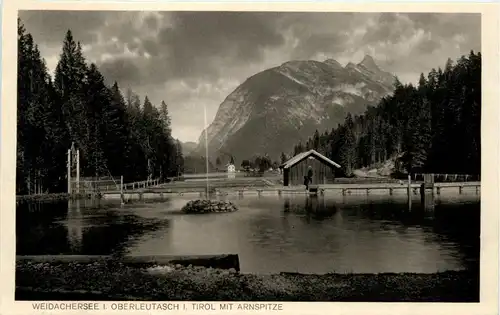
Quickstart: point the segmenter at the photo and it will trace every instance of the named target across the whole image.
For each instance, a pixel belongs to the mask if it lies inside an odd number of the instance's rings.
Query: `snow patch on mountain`
[[[333,91],[346,93],[356,95],[362,97],[364,94],[363,88],[366,86],[366,83],[362,82],[355,84],[342,84],[332,89]]]

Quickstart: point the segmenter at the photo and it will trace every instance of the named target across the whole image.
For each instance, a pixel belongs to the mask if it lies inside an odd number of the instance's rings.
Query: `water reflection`
[[[375,196],[321,196],[285,195],[281,196],[226,196],[241,209],[235,213],[200,215],[183,215],[178,212],[190,197],[171,198],[162,202],[145,202],[128,204],[122,207],[118,204],[86,201],[64,203],[38,204],[19,207],[17,213],[17,252],[25,254],[119,254],[144,255],[169,254],[173,255],[239,253],[242,271],[266,273],[285,271],[320,273],[337,271],[342,272],[434,272],[438,270],[479,268],[480,207],[478,201],[457,203],[435,201],[421,204],[416,197],[410,209],[405,197],[389,199]]]
[[[330,217],[334,215],[337,211],[337,207],[331,203],[327,204],[325,198],[322,196],[313,196],[315,195],[303,198],[304,202],[303,204],[299,203],[291,203],[291,196],[283,196],[283,213],[288,214],[292,213],[296,215],[300,215],[305,221],[309,223],[313,220],[320,221]]]
[[[66,220],[66,225],[68,232],[68,241],[71,251],[77,253],[81,251],[83,238],[83,223],[81,210],[80,205],[81,200],[68,200],[68,214]]]
[[[147,218],[141,217],[114,204],[107,205],[95,200],[76,200],[72,201],[36,203],[18,205],[16,219],[16,253],[22,255],[57,254],[121,255],[126,253],[129,244],[143,234],[149,233],[161,227],[168,226],[168,220],[161,218]]]

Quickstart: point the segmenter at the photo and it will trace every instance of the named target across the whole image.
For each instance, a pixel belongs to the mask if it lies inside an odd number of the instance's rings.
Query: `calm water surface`
[[[178,212],[191,198],[176,197],[165,201],[135,203],[122,206],[112,201],[95,203],[88,201],[20,205],[17,210],[17,254],[82,254],[97,255],[113,254],[144,255],[167,254],[189,255],[239,253],[242,272],[270,273],[284,271],[310,273],[345,272],[365,273],[390,272],[430,272],[478,268],[479,259],[480,211],[479,196],[441,197],[433,207],[413,203],[410,211],[404,198],[389,198],[381,196],[312,197],[297,196],[263,196],[227,197],[241,209],[233,214],[183,215]]]

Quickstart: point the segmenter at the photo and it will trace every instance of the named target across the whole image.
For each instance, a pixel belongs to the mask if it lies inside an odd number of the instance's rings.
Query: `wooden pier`
[[[294,194],[316,194],[320,195],[333,194],[340,194],[344,196],[353,195],[367,195],[380,193],[390,195],[401,194],[420,195],[421,183],[412,183],[409,185],[406,183],[375,183],[373,184],[330,184],[310,186],[307,191],[304,186],[293,186],[239,187],[219,188],[211,187],[209,195],[223,196],[228,195],[271,195]],[[124,200],[140,200],[154,198],[161,198],[169,196],[182,196],[203,197],[207,196],[206,187],[178,187],[165,185],[162,187],[154,187],[143,189],[123,191]],[[461,194],[468,192],[480,193],[480,182],[454,182],[450,183],[435,183],[429,192],[433,195],[440,195],[443,191]],[[102,198],[109,199],[116,199],[121,197],[121,192],[115,191],[102,191]]]

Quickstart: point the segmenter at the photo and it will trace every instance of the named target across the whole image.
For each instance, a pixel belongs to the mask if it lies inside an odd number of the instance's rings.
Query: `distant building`
[[[309,150],[309,151],[298,154],[279,166],[283,174],[283,186],[299,185],[303,185],[304,181],[304,176],[306,176],[310,165],[313,171],[312,181],[310,184],[315,185],[332,183],[335,177],[335,169],[339,169],[341,166],[323,155],[314,150]]]
[[[235,178],[236,168],[234,164],[230,163],[226,165],[227,168],[228,178]]]

